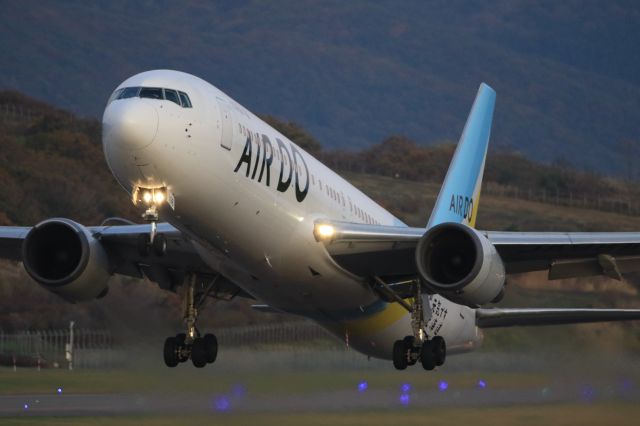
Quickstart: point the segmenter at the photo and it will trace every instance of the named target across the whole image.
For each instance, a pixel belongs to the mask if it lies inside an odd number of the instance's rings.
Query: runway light
[[[232,391],[233,396],[237,398],[241,398],[245,396],[246,394],[246,388],[241,384],[237,384],[233,386]]]
[[[363,392],[365,392],[368,388],[368,382],[363,380],[358,385],[358,391],[362,393]]]
[[[478,383],[478,387],[481,389],[485,389],[487,386],[486,382],[485,381],[481,379]]]
[[[224,412],[229,410],[230,408],[230,403],[229,399],[225,396],[221,396],[215,399],[215,409],[220,412]]]
[[[585,403],[591,403],[594,399],[596,395],[595,389],[589,386],[583,386],[581,390],[581,395]]]
[[[63,389],[62,387],[58,387],[57,389],[57,393],[60,394],[62,394],[63,390]]]
[[[402,393],[399,399],[400,403],[404,406],[408,406],[410,402],[410,395],[406,393]]]
[[[403,393],[407,393],[411,391],[411,384],[407,383],[405,383],[401,385],[401,390]]]
[[[26,402],[24,405],[24,410],[28,410],[29,408],[29,406]]]
[[[321,224],[316,226],[316,237],[319,241],[321,240],[325,240],[329,239],[333,237],[335,233],[335,228],[331,225],[325,224]]]
[[[440,381],[438,387],[440,391],[445,391],[447,390],[449,386],[447,382],[445,381]]]

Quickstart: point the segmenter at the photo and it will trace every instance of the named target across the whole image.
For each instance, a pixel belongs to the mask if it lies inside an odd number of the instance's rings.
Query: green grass
[[[10,368],[0,368],[0,395],[33,394],[53,394],[60,385],[66,393],[83,394],[106,393],[170,392],[226,392],[236,384],[241,383],[254,395],[279,394],[295,394],[355,389],[359,381],[366,379],[371,388],[395,390],[405,381],[410,381],[415,390],[434,390],[441,379],[446,379],[454,389],[472,389],[477,385],[478,373],[449,373],[445,370],[425,374],[422,370],[395,371],[390,367],[389,371],[337,371],[251,372],[233,372],[223,371],[223,366],[216,366],[203,370],[197,370],[189,366],[181,366],[176,369],[69,370],[55,369],[40,370],[22,368],[15,372]],[[482,377],[490,383],[493,389],[504,389],[528,387],[543,387],[553,379],[545,373],[490,373]],[[286,386],[278,386],[284,382]]]
[[[188,416],[167,416],[151,415],[91,417],[18,417],[2,418],[2,424],[10,425],[169,425],[183,424],[190,425],[212,424],[237,425],[275,425],[279,426],[298,425],[312,426],[317,425],[332,425],[336,426],[357,425],[369,425],[373,426],[398,424],[407,425],[454,425],[471,424],[475,426],[504,424],[509,425],[579,425],[583,426],[611,424],[622,425],[635,425],[640,414],[640,405],[632,403],[589,404],[569,404],[497,407],[469,408],[440,408],[337,412],[312,412],[285,414],[262,413],[258,414],[224,414]]]

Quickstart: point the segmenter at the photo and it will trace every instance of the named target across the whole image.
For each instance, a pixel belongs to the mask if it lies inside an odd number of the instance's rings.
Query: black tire
[[[156,234],[154,238],[153,245],[152,243],[154,252],[157,256],[163,256],[166,252],[167,245],[166,238],[163,234]]]
[[[171,367],[172,368],[177,366],[179,362],[177,350],[177,343],[175,337],[170,337],[165,340],[163,353],[164,357],[164,361],[167,367]]]
[[[207,357],[207,363],[212,363],[216,361],[218,350],[218,344],[216,336],[212,334],[206,334],[203,338],[205,348]]]
[[[406,348],[405,344],[403,340],[397,340],[393,346],[393,352],[392,354],[394,367],[398,370],[402,370],[406,369],[408,365],[406,353]]]
[[[145,257],[149,255],[150,251],[150,235],[148,234],[139,234],[137,244],[138,248],[138,252],[140,256]]]
[[[440,366],[443,365],[446,359],[446,344],[444,339],[440,336],[435,336],[432,340],[434,359],[436,366]]]
[[[207,355],[204,340],[201,338],[196,338],[193,343],[191,350],[191,358],[193,365],[197,368],[203,368],[207,363]]]
[[[420,360],[421,358],[421,363],[424,369],[428,371],[434,370],[436,366],[436,363],[434,358],[434,354],[433,345],[432,341],[425,341],[422,346]]]

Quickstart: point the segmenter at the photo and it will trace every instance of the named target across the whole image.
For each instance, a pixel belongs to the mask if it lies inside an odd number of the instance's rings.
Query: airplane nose
[[[146,101],[139,99],[125,99],[113,101],[109,104],[106,109],[103,116],[103,143],[106,149],[114,149],[130,151],[141,149],[151,144],[156,136],[158,125],[158,114],[155,108]]]

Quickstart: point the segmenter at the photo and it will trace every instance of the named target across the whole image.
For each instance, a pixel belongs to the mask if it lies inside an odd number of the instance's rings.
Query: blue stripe
[[[455,208],[450,209],[452,195],[457,203],[458,197],[467,197],[471,199],[478,180],[482,180],[484,158],[487,150],[490,134],[496,95],[495,91],[483,82],[480,87],[467,121],[431,216],[427,226],[429,228],[443,222],[463,222],[464,218]]]

